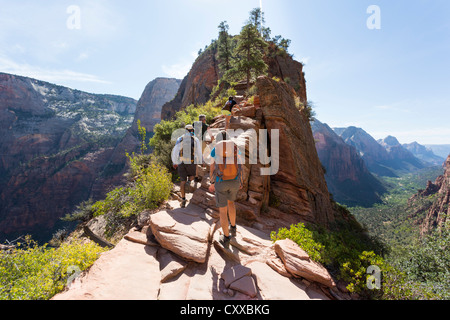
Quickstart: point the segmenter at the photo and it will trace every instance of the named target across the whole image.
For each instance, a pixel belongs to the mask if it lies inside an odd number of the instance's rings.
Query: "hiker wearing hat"
[[[193,181],[197,174],[197,164],[202,164],[203,162],[202,147],[199,139],[194,136],[194,127],[191,125],[187,125],[185,134],[177,140],[176,144],[172,152],[172,160],[174,167],[177,171],[181,181],[180,186],[182,199],[181,206],[183,209],[186,205],[186,196],[185,187],[188,180]]]
[[[210,176],[211,186],[209,191],[215,194],[216,200],[216,204],[219,209],[221,225],[223,233],[219,241],[224,247],[228,247],[231,237],[235,237],[237,228],[236,223],[236,210],[235,203],[239,190],[243,187],[240,153],[236,144],[230,140],[226,131],[221,131],[216,138],[217,143],[211,154],[212,163],[211,164]]]

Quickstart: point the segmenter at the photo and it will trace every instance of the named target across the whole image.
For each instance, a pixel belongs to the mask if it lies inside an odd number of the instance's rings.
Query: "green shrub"
[[[292,225],[290,229],[284,228],[281,229],[277,232],[271,232],[271,238],[274,242],[278,240],[290,239],[297,243],[304,251],[306,251],[312,260],[318,262],[322,261],[322,254],[324,246],[314,240],[313,232],[307,229],[303,223],[300,223],[296,225]]]
[[[438,264],[444,268],[431,270],[442,276],[440,286],[429,287],[408,277],[409,271],[387,262],[380,253],[386,251],[385,247],[378,240],[367,237],[362,231],[340,226],[328,230],[312,227],[307,228],[303,223],[286,228],[281,229],[277,232],[272,232],[271,237],[273,241],[289,238],[298,244],[301,248],[307,252],[312,260],[324,264],[337,279],[347,282],[347,289],[353,293],[358,293],[363,299],[405,300],[428,299],[436,299],[449,297],[442,294],[442,290],[448,286],[448,253],[441,253],[442,258]],[[381,271],[381,289],[371,290],[366,286],[370,276],[367,272],[369,266],[378,266]],[[423,257],[419,254],[418,260]]]
[[[28,237],[25,244],[19,244],[19,247],[9,252],[0,252],[0,300],[45,300],[49,299],[59,292],[63,290],[69,278],[75,270],[83,271],[90,267],[98,257],[105,250],[93,243],[84,243],[79,240],[64,243],[58,248],[48,248],[47,245],[39,246]]]
[[[145,156],[127,155],[130,161],[130,174],[133,181],[128,186],[115,189],[108,194],[105,200],[99,201],[92,206],[94,212],[94,216],[98,216],[108,214],[118,215],[120,217],[127,218],[138,214],[147,209],[155,209],[163,202],[169,198],[172,187],[172,177],[166,168],[159,164],[142,162],[142,157],[148,158]]]
[[[272,232],[271,237],[273,241],[289,238],[298,244],[302,249],[306,251],[312,260],[320,263],[326,266],[338,279],[342,279],[348,283],[347,289],[351,292],[367,295],[372,294],[367,289],[366,284],[368,275],[366,273],[367,268],[371,265],[380,263],[383,259],[372,251],[366,251],[367,248],[372,248],[361,238],[360,230],[356,231],[345,228],[336,228],[332,231],[314,227],[307,227],[301,223],[296,225],[292,225],[289,229],[284,228],[276,232]]]

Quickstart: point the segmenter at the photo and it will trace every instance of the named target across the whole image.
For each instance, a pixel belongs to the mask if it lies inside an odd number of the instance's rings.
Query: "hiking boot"
[[[237,228],[236,226],[232,227],[234,226],[230,226],[230,236],[232,237],[236,237],[237,232]]]
[[[225,248],[229,248],[229,245],[231,237],[226,237],[225,235],[221,235],[219,239],[219,243]]]
[[[187,200],[185,199],[184,198],[181,202],[181,208],[186,208]]]

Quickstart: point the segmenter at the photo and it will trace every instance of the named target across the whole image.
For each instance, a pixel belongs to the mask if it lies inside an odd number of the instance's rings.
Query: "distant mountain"
[[[355,147],[366,163],[370,171],[380,176],[395,177],[403,173],[411,172],[433,165],[419,159],[402,145],[399,142],[395,137],[389,136],[384,139],[376,141],[373,137],[361,128],[353,127],[332,129],[348,144]]]
[[[444,159],[448,157],[449,154],[450,156],[450,144],[446,144],[448,145],[425,145],[425,147],[429,148],[437,155],[444,158]]]
[[[409,172],[427,167],[427,164],[415,157],[412,153],[402,146],[396,137],[389,136],[384,139],[377,141],[387,150],[390,157],[389,166],[394,169],[400,171],[405,171]]]
[[[386,190],[380,182],[369,172],[364,161],[361,157],[356,148],[345,143],[343,139],[339,136],[327,125],[316,120],[311,124],[316,143],[316,147],[320,160],[326,170],[325,176],[329,190],[333,195],[335,200],[343,204],[350,206],[372,206],[373,204],[381,201],[380,197]]]
[[[429,163],[433,165],[442,165],[443,162],[444,164],[445,158],[438,156],[433,152],[431,148],[428,148],[416,142],[412,142],[414,143],[407,144],[403,144],[403,147],[412,153],[414,156],[423,161]]]
[[[333,128],[334,131],[349,145],[353,146],[357,150],[371,172],[381,176],[388,176],[392,177],[397,176],[389,165],[390,160],[390,156],[387,150],[376,141],[372,136],[362,129],[353,126],[346,128]]]
[[[136,100],[120,96],[92,94],[25,77],[0,73],[0,243],[4,238],[16,235],[31,234],[38,240],[50,236],[56,227],[60,217],[73,211],[76,205],[90,198],[97,199],[104,197],[106,193],[123,181],[122,173],[126,163],[125,155],[119,155],[117,148],[132,125],[138,104]],[[126,147],[131,153],[135,146],[131,144]],[[171,97],[166,96],[167,102],[175,95],[176,89]],[[145,109],[145,104],[138,106]]]

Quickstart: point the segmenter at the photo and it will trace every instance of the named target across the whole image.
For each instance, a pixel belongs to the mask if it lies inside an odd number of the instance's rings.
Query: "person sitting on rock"
[[[226,131],[221,131],[216,138],[217,143],[211,154],[211,159],[210,178],[211,184],[209,191],[215,195],[216,199],[216,204],[219,209],[221,225],[223,232],[219,242],[226,248],[228,247],[231,237],[235,237],[237,228],[236,223],[236,210],[235,203],[239,191],[242,187],[242,174],[240,157],[240,153],[238,148],[234,142],[230,140]],[[230,222],[231,228],[229,226]]]
[[[178,139],[174,148],[172,151],[172,161],[174,165],[173,167],[178,170],[179,177],[181,182],[180,185],[182,201],[181,206],[182,208],[186,207],[187,202],[185,188],[188,178],[191,181],[197,178],[197,164],[202,164],[203,160],[202,147],[199,139],[194,136],[194,128],[191,124],[185,127],[186,133]]]

